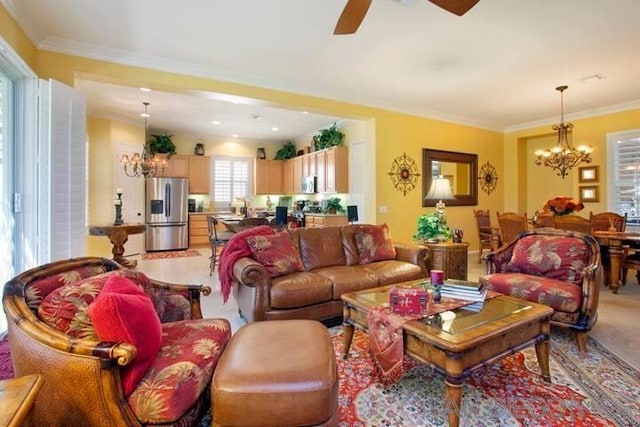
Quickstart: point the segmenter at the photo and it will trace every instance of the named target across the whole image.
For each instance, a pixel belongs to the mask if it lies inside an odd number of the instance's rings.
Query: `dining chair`
[[[565,230],[579,232],[585,234],[591,234],[591,224],[590,220],[574,214],[570,214],[568,215],[556,215],[554,218],[555,228]]]
[[[483,250],[486,249],[492,250],[492,242],[491,238],[494,231],[491,226],[490,217],[490,210],[474,209],[473,213],[476,220],[477,227],[478,231],[479,242],[478,263],[482,263],[482,258]]]
[[[528,231],[528,221],[526,213],[522,214],[511,212],[507,212],[503,213],[497,212],[497,216],[498,222],[501,245],[505,245],[519,237],[521,233]]]
[[[210,259],[210,277],[215,269],[217,258],[217,253],[218,247],[224,246],[230,239],[234,233],[230,231],[226,230],[218,230],[217,226],[219,221],[212,215],[208,215],[207,219],[209,238],[212,253]]]
[[[543,210],[535,212],[533,219],[533,226],[536,228],[542,228],[544,227],[555,228],[555,223],[554,219],[555,215],[552,211]]]
[[[248,227],[255,226],[268,225],[270,221],[266,218],[260,217],[252,217],[250,218],[245,218],[240,221],[238,225],[242,227]]]

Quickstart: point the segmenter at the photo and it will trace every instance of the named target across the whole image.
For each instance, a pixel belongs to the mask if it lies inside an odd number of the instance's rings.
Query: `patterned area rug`
[[[550,356],[552,385],[541,380],[534,348],[527,349],[478,371],[464,381],[461,414],[461,426],[640,426],[640,373],[592,339],[588,340],[589,355],[578,353],[573,333],[553,329]],[[447,406],[445,402],[443,376],[424,365],[404,357],[405,375],[400,382],[385,388],[372,377],[373,363],[369,351],[369,341],[365,333],[356,330],[348,359],[342,360],[342,326],[331,328],[340,378],[340,426],[447,426]]]
[[[194,249],[186,249],[188,250],[174,251],[168,251],[148,252],[142,254],[142,260],[150,260],[163,259],[184,257],[188,257],[201,256],[200,252]]]

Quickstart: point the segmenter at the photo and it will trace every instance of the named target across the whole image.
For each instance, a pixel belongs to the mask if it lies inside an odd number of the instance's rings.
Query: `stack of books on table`
[[[474,301],[474,303],[463,307],[465,309],[473,311],[480,311],[483,307],[486,297],[487,291],[482,284],[478,283],[463,281],[446,281],[440,288],[440,292],[443,297],[452,298],[470,301]]]

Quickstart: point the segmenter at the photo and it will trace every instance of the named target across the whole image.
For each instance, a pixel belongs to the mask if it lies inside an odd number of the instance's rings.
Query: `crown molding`
[[[27,15],[21,6],[19,1],[15,0],[0,0],[0,5],[1,3],[11,16],[18,24],[33,44],[36,46],[43,36],[30,22]]]
[[[583,119],[630,110],[640,108],[640,100],[636,100],[625,103],[617,104],[569,114],[565,114],[565,122]],[[503,129],[505,133],[517,131],[544,126],[549,126],[558,123],[558,118],[556,115],[555,118],[549,118],[508,126]]]

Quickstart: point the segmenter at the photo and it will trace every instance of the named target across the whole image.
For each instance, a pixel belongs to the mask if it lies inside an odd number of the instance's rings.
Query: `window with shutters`
[[[251,193],[250,183],[251,181],[251,171],[252,159],[240,157],[228,157],[214,156],[212,159],[212,189],[211,200],[213,200],[215,208],[220,209],[228,208],[235,201],[249,197]]]
[[[640,225],[640,129],[632,131],[612,133],[607,135],[608,155],[608,193],[608,209],[623,215],[627,214],[628,224]]]

